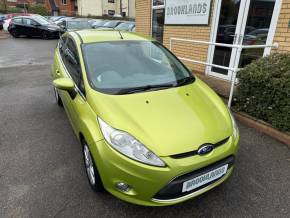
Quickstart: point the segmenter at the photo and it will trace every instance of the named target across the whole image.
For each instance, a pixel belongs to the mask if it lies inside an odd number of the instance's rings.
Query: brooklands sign
[[[180,24],[191,25],[189,24],[196,25],[204,25],[208,24],[209,20],[209,16],[210,10],[211,0],[166,0],[165,19],[165,24]]]

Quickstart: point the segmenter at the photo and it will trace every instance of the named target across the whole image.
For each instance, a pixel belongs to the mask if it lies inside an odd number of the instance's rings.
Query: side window
[[[14,18],[13,21],[13,23],[18,24],[22,24],[22,18]]]
[[[64,52],[66,47],[66,43],[67,37],[62,37],[60,38],[58,44],[59,42],[58,46],[61,57],[64,62]]]
[[[67,69],[73,80],[74,80],[78,87],[82,87],[80,86],[81,82],[81,69],[78,56],[77,49],[72,39],[68,38],[67,37],[66,47],[64,51],[64,62]]]
[[[30,19],[24,18],[23,20],[23,24],[26,25],[36,25],[36,22]]]

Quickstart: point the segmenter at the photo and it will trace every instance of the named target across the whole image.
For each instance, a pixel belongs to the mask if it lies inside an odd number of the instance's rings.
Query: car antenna
[[[121,39],[123,40],[124,39],[119,29],[118,32],[120,36]]]

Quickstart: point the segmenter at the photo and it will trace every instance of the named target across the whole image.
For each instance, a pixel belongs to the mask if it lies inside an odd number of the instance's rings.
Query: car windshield
[[[70,29],[83,29],[90,28],[90,24],[86,21],[67,21],[67,28]]]
[[[134,27],[134,23],[122,23],[120,24],[114,29],[119,30],[130,30]]]
[[[118,25],[118,21],[110,21],[106,23],[102,26],[109,28],[114,28]]]
[[[109,41],[105,42],[83,44],[83,50],[88,76],[93,88],[102,92],[112,94],[123,94],[149,90],[161,88],[169,88],[194,82],[194,78],[191,73],[180,61],[158,42],[144,41]]]
[[[33,19],[37,22],[42,25],[49,25],[50,23],[44,18],[40,16],[33,16]]]

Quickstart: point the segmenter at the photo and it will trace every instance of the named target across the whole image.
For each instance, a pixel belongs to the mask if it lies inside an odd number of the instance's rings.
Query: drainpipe
[[[120,0],[120,14],[122,17],[122,0]]]

